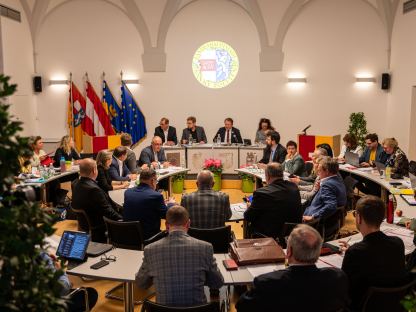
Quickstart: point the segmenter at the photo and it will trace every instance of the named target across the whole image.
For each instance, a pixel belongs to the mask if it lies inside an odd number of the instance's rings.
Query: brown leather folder
[[[230,251],[231,257],[236,261],[238,265],[244,265],[259,264],[279,262],[285,262],[285,254],[283,250],[279,244],[272,238],[259,238],[257,239],[248,239],[236,240],[230,243],[231,248]]]

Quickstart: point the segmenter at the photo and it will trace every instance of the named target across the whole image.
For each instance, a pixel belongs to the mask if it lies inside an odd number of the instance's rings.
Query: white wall
[[[415,128],[412,129],[411,118],[412,89],[416,84],[416,38],[414,32],[416,28],[416,10],[403,15],[402,10],[402,0],[396,15],[392,38],[391,77],[391,91],[389,96],[387,114],[387,132],[398,139],[400,147],[409,152],[409,159],[416,159],[416,137]],[[416,107],[413,107],[413,114],[415,113]]]
[[[22,135],[30,135],[38,133],[36,98],[33,92],[32,79],[34,75],[33,50],[29,27],[27,20],[19,1],[7,0],[2,0],[1,3],[5,5],[21,12],[22,22],[20,23],[4,17],[0,17],[1,29],[2,33],[3,49],[4,73],[11,77],[11,82],[18,84],[17,92],[8,99],[11,104],[10,113],[16,117],[16,119],[24,122]]]
[[[390,133],[386,123],[386,114],[393,104],[387,102],[388,94],[380,90],[380,75],[388,67],[386,54],[387,42],[382,23],[373,10],[361,0],[312,0],[291,25],[284,42],[285,59],[282,72],[259,72],[259,57],[260,47],[257,31],[251,19],[243,9],[232,2],[220,0],[201,0],[190,4],[180,11],[171,24],[166,41],[167,67],[165,72],[157,73],[143,72],[141,57],[143,50],[141,39],[133,25],[119,9],[109,3],[97,0],[84,1],[74,0],[59,6],[51,12],[42,26],[36,43],[38,56],[37,68],[46,83],[50,78],[67,78],[71,70],[78,86],[82,87],[82,75],[87,71],[98,94],[101,95],[100,76],[103,70],[114,94],[119,98],[119,73],[121,69],[130,77],[140,78],[141,84],[131,89],[145,115],[150,137],[161,116],[169,117],[172,125],[176,126],[180,135],[187,116],[196,115],[199,124],[206,128],[207,135],[210,140],[226,116],[232,116],[244,137],[253,139],[259,117],[270,117],[281,133],[283,143],[294,138],[305,125],[312,124],[311,133],[326,135],[346,133],[348,125],[348,117],[351,112],[364,111],[367,117],[369,131],[377,132],[382,138]],[[240,59],[240,70],[238,76],[228,87],[219,90],[207,89],[194,80],[191,68],[192,56],[200,45],[211,40],[222,40],[231,45],[236,51]],[[44,92],[37,96],[39,119],[39,134],[47,138],[58,138],[66,133],[66,116],[68,87],[46,87]],[[270,22],[270,11],[276,10],[279,17],[285,5],[268,1],[266,26],[269,38],[273,38],[278,24]],[[301,72],[307,76],[308,82],[302,89],[289,88],[286,77],[293,72]],[[354,82],[354,76],[360,72],[366,72],[379,78],[377,83],[360,89]],[[10,58],[4,62],[19,67],[17,60]],[[399,60],[394,48],[405,43],[393,45],[393,60]],[[405,131],[400,130],[404,139],[409,128],[409,123]],[[396,97],[399,102],[402,93],[399,89]],[[398,81],[393,76],[393,88]],[[400,144],[406,149],[406,144]]]

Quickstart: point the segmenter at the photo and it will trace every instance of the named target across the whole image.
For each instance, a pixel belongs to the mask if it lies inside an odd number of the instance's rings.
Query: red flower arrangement
[[[223,167],[221,161],[222,160],[210,158],[204,161],[204,165],[203,169],[208,170],[214,173],[221,174],[223,170]]]

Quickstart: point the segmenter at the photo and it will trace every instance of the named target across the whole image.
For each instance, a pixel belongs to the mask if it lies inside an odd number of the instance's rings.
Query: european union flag
[[[129,133],[132,138],[132,143],[134,144],[138,142],[145,137],[147,133],[145,121],[145,118],[134,99],[131,93],[124,82],[122,82],[121,91],[121,96],[122,110],[121,114],[123,123],[122,128],[123,132]]]
[[[122,115],[122,111],[113,96],[105,80],[103,80],[103,100],[102,98],[103,105],[106,110],[109,117],[112,125],[115,130],[117,133],[121,133],[123,130]]]

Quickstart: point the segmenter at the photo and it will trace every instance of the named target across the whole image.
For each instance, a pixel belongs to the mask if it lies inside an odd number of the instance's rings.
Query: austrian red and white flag
[[[74,83],[72,83],[71,90],[72,94],[73,112],[73,119],[74,117],[73,123],[75,128],[80,124],[83,131],[87,134],[91,136],[95,136],[94,130],[93,121],[86,113],[87,104],[85,99],[77,88]]]
[[[89,81],[87,81],[86,94],[87,92],[86,103],[86,116],[90,117],[93,122],[94,132],[96,136],[114,135],[115,133],[108,115],[104,108],[100,99],[97,95],[93,87]]]

